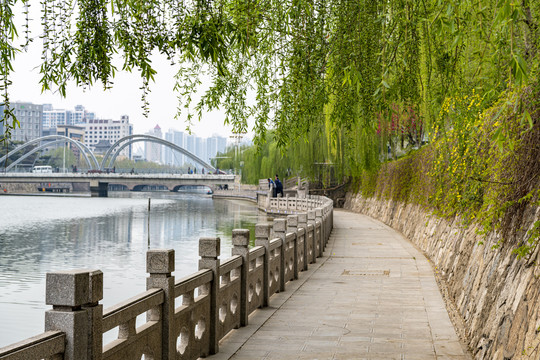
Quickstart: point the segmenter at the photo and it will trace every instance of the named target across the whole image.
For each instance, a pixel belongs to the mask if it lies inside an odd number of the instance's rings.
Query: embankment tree
[[[249,0],[245,1],[229,0],[41,0],[41,12],[42,34],[29,34],[29,6],[37,6],[28,0],[5,0],[0,7],[0,88],[5,106],[2,122],[7,133],[18,124],[9,107],[10,72],[17,53],[27,48],[38,35],[43,44],[41,82],[43,91],[54,90],[64,94],[70,81],[82,86],[112,86],[115,73],[122,70],[137,72],[141,78],[143,112],[147,110],[146,97],[156,73],[151,60],[156,52],[165,55],[177,69],[178,112],[187,111],[190,121],[205,110],[224,109],[229,123],[240,133],[247,129],[249,119],[253,119],[257,145],[262,144],[270,127],[279,146],[300,144],[297,150],[303,157],[302,143],[319,139],[323,150],[312,153],[304,167],[317,163],[333,163],[338,175],[359,176],[363,171],[377,168],[381,160],[396,156],[398,148],[417,147],[433,139],[435,129],[452,129],[451,117],[441,118],[440,113],[447,99],[476,91],[482,101],[481,108],[489,107],[509,88],[525,86],[537,74],[540,4],[536,1],[489,0],[480,2],[469,0]],[[192,95],[202,84],[207,89],[199,102],[193,104]],[[15,27],[16,9],[21,9],[22,27]],[[121,64],[114,64],[115,55],[121,59]]]

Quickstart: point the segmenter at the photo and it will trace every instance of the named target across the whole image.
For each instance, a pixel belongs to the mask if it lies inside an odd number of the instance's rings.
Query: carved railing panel
[[[242,257],[238,256],[234,256],[220,265],[220,279],[219,292],[217,296],[217,305],[219,309],[219,314],[217,335],[219,339],[223,338],[229,331],[240,327],[240,312],[241,290],[241,282],[240,275],[241,267],[243,266]]]
[[[125,359],[129,358],[134,359],[139,359],[144,355],[150,358],[160,359],[162,355],[161,340],[162,335],[161,328],[161,310],[160,306],[164,301],[164,292],[160,289],[152,289],[105,310],[103,315],[102,326],[103,333],[104,333],[118,326],[118,338],[104,346],[102,358],[104,360]],[[138,316],[147,312],[149,312],[145,323],[137,327],[136,320]]]
[[[270,296],[275,293],[279,292],[280,278],[281,249],[281,239],[274,239],[270,241],[269,252],[269,280],[268,287]]]
[[[250,249],[249,256],[250,261],[248,271],[247,288],[248,314],[251,314],[254,310],[263,306],[263,297],[264,275],[264,255],[266,257],[265,248],[261,246]]]
[[[176,359],[194,360],[209,354],[209,350],[210,302],[209,286],[213,279],[212,271],[208,270],[202,270],[194,274],[179,280],[175,283],[174,290],[174,295],[177,305],[174,310],[174,329],[173,336],[176,341],[175,343]]]
[[[306,232],[304,228],[299,228],[297,232],[297,266],[299,271],[303,271],[305,267],[305,250],[304,252],[305,246],[305,236]]]
[[[294,261],[295,255],[294,253],[296,236],[292,233],[288,233],[285,238],[284,247],[285,245],[284,253],[285,259],[285,263],[284,278],[286,282],[294,280]]]

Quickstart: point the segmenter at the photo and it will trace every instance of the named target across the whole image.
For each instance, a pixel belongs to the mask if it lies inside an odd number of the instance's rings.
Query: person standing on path
[[[277,197],[280,193],[282,198],[283,196],[283,186],[280,180],[279,179],[278,175],[276,173],[275,178],[275,182],[274,180],[275,186],[275,196],[273,197]]]

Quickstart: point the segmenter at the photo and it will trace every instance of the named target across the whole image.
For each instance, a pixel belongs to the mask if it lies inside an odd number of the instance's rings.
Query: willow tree
[[[168,0],[41,0],[41,22],[43,29],[39,36],[43,43],[40,72],[41,76],[40,83],[43,91],[54,90],[65,96],[68,84],[73,81],[77,86],[88,87],[99,85],[106,89],[112,86],[115,73],[119,71],[137,71],[141,78],[142,102],[143,112],[148,113],[147,95],[156,72],[152,65],[151,56],[155,53],[164,54],[173,64],[186,59],[195,59],[214,69],[220,75],[225,75],[229,47],[242,48],[247,39],[242,37],[237,25],[229,13],[230,1],[189,1],[181,2]],[[32,38],[29,32],[29,0],[4,0],[0,6],[0,90],[3,98],[4,114],[2,121],[7,136],[14,127],[19,125],[9,105],[9,94],[10,76],[17,53],[24,51],[31,45]],[[15,27],[15,11],[21,4],[26,21],[20,30]],[[118,53],[123,61],[120,69],[114,64],[113,59]]]
[[[72,82],[85,87],[100,85],[109,88],[117,71],[131,71],[140,73],[143,111],[148,112],[146,97],[156,73],[151,61],[152,54],[161,53],[177,68],[178,113],[187,112],[188,120],[200,119],[204,111],[221,108],[234,132],[246,132],[249,119],[253,119],[256,145],[264,143],[268,129],[273,129],[278,149],[293,148],[307,167],[316,162],[334,164],[339,175],[360,175],[364,170],[374,169],[386,158],[388,147],[420,146],[425,140],[430,141],[442,107],[448,97],[456,97],[476,89],[488,107],[508,86],[523,86],[538,71],[540,3],[531,1],[489,0],[480,2],[471,0],[183,0],[41,0],[42,48],[41,84],[43,91],[56,90],[65,95],[67,84]],[[9,107],[9,77],[16,54],[29,46],[28,21],[19,29],[15,29],[13,9],[22,4],[23,16],[28,17],[29,0],[4,0],[0,8],[0,89],[5,107],[2,121],[8,133],[17,123]],[[192,102],[192,95],[204,88],[204,93],[198,102]],[[118,68],[112,60],[118,56],[123,60]]]

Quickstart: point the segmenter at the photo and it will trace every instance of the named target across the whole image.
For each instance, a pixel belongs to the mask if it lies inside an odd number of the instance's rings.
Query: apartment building
[[[43,106],[40,104],[35,104],[28,102],[12,102],[10,105],[13,110],[14,114],[21,125],[12,130],[11,135],[11,141],[21,141],[26,142],[41,137],[42,129],[42,124]],[[0,118],[3,118],[4,106],[0,106]],[[4,126],[0,125],[0,138],[4,131]]]
[[[90,112],[85,109],[84,106],[80,105],[75,106],[74,110],[57,109],[53,109],[52,104],[43,104],[43,128],[46,129],[55,128],[59,125],[79,125],[86,121],[90,120],[94,120],[96,117],[94,112]]]
[[[92,151],[96,151],[96,145],[101,142],[99,147],[101,152],[103,144],[108,142],[111,146],[120,139],[126,136],[133,134],[133,125],[129,123],[129,116],[123,115],[120,120],[104,119],[86,119],[80,126],[84,127],[85,131],[84,140],[86,145],[90,147]],[[132,147],[128,145],[120,154],[130,159],[132,155]]]

